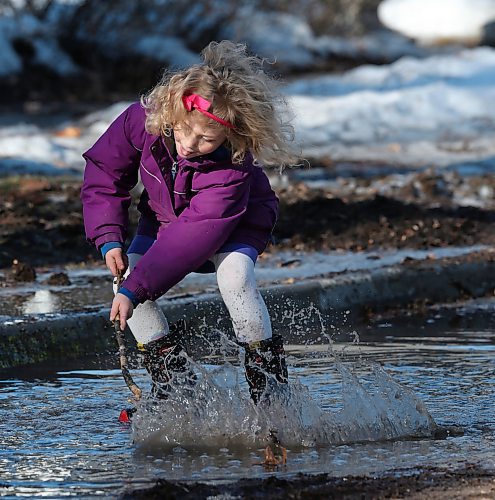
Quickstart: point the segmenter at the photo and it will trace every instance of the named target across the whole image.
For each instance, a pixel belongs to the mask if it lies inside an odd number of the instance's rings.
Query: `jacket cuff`
[[[106,233],[98,237],[93,240],[95,246],[99,249],[101,248],[103,244],[111,242],[121,242],[122,246],[123,246],[122,236],[118,233]]]
[[[120,290],[125,289],[134,296],[138,303],[143,303],[148,300],[153,300],[147,290],[140,285],[140,284],[135,282],[132,278],[132,272],[127,279],[122,283]]]
[[[130,299],[133,304],[134,307],[136,307],[140,302],[138,298],[132,292],[126,288],[122,286],[121,286],[118,291],[118,293],[125,295],[126,297]]]
[[[113,242],[109,242],[105,243],[100,247],[100,251],[102,255],[103,259],[105,259],[105,256],[108,251],[115,248],[123,248],[123,247],[122,243],[115,241]]]

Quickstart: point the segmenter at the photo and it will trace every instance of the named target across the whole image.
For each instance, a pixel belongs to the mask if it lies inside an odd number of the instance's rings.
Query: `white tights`
[[[211,259],[215,266],[218,286],[223,300],[229,312],[237,340],[244,343],[249,343],[270,338],[272,334],[271,323],[265,303],[256,285],[253,260],[248,256],[236,251],[217,254]],[[153,301],[147,301],[135,308],[133,315],[128,321],[129,328],[138,342],[145,344],[169,334],[169,326],[167,320],[160,307]],[[142,255],[134,253],[128,255],[129,259],[129,268],[126,275],[132,270]]]

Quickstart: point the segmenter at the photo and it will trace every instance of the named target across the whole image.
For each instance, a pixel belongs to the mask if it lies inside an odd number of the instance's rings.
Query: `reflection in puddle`
[[[38,314],[51,313],[60,311],[60,301],[58,297],[53,293],[49,290],[37,290],[34,295],[27,299],[23,305],[23,314]]]

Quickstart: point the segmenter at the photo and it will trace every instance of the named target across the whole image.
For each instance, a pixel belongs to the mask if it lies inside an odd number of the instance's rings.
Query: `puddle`
[[[495,303],[486,300],[458,310],[441,310],[426,318],[392,318],[358,329],[361,344],[341,338],[331,346],[339,361],[329,351],[329,344],[304,345],[295,338],[288,339],[290,390],[270,407],[254,409],[249,402],[246,385],[234,352],[228,352],[227,363],[216,365],[206,358],[196,368],[199,378],[195,397],[184,402],[180,393],[160,412],[147,403],[137,414],[133,428],[116,420],[120,409],[128,406],[129,392],[112,357],[82,361],[71,367],[61,362],[57,370],[35,367],[29,370],[2,372],[0,379],[1,436],[0,465],[0,497],[56,498],[72,495],[91,497],[117,495],[126,488],[144,486],[159,478],[171,480],[219,480],[276,475],[287,477],[300,473],[329,473],[335,476],[377,473],[419,466],[454,467],[467,461],[495,469],[493,454],[495,446],[495,423],[493,416],[495,377]],[[271,472],[260,465],[266,428],[275,426],[288,449],[288,464]],[[441,439],[432,439],[433,419],[439,427],[460,426],[464,433]],[[133,370],[136,382],[145,389],[149,382],[143,370]]]
[[[102,266],[83,268],[46,268],[38,270],[36,281],[0,287],[0,300],[2,304],[0,315],[0,322],[11,321],[13,317],[34,316],[42,314],[60,314],[78,311],[91,311],[109,307],[113,296],[108,271]],[[487,249],[487,246],[477,246],[436,248],[425,250],[406,249],[375,252],[300,252],[278,252],[272,255],[268,254],[258,261],[256,269],[257,282],[263,287],[286,282],[316,278],[336,273],[359,271],[369,271],[389,266],[398,265],[406,259],[423,260],[434,258],[439,259],[466,255]],[[215,276],[211,274],[200,274],[192,273],[167,293],[166,297],[157,301],[163,305],[169,299],[209,293],[218,293]],[[67,286],[55,286],[44,283],[51,275],[62,271],[66,273],[71,284]],[[0,285],[3,277],[0,271]]]

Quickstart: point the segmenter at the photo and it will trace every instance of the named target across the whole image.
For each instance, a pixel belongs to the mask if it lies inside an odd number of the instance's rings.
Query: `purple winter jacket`
[[[278,201],[263,170],[254,164],[250,154],[242,164],[233,164],[226,148],[222,147],[210,154],[188,160],[180,158],[174,162],[173,153],[175,149],[173,140],[150,134],[145,131],[145,111],[138,102],[125,110],[91,148],[83,154],[86,164],[81,196],[86,234],[89,241],[99,247],[108,242],[124,242],[127,235],[128,211],[131,201],[130,190],[137,184],[139,172],[144,188],[138,207],[142,215],[136,233],[158,238],[122,284],[141,302],[158,298],[187,275],[200,267],[225,243],[242,243],[254,246],[260,254],[266,246],[277,217]],[[175,182],[172,175],[172,168],[176,169]]]

